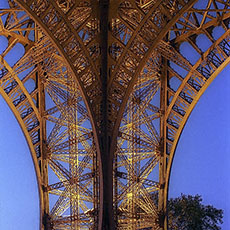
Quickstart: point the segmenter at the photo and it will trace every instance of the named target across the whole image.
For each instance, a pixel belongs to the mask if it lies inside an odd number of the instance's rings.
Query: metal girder
[[[192,65],[186,77],[182,79],[181,83],[176,92],[174,92],[167,109],[166,115],[168,132],[167,140],[166,141],[168,149],[168,166],[167,168],[166,179],[165,200],[167,200],[167,196],[168,188],[170,180],[170,173],[177,144],[179,140],[181,134],[190,114],[198,101],[207,88],[218,75],[229,63],[229,36],[230,32],[227,28],[226,32],[215,41],[194,65]],[[186,96],[190,98],[190,102],[185,105],[184,101]],[[174,127],[170,126],[169,121],[173,121]]]
[[[171,167],[176,146],[184,126],[194,106],[210,83],[229,62],[230,46],[229,32],[230,6],[228,2],[217,0],[207,0],[200,2],[196,0],[169,0],[165,1],[147,0],[102,0],[98,1],[88,0],[58,0],[54,1],[44,0],[9,0],[9,8],[0,10],[0,35],[6,39],[7,44],[1,54],[0,67],[0,92],[14,113],[24,132],[32,154],[39,183],[41,215],[41,230],[62,229],[143,229],[147,228],[158,229],[167,229],[166,207]],[[18,44],[23,47],[24,53],[14,64],[10,64],[5,60]],[[186,41],[200,59],[194,63],[188,53],[183,53],[182,46]],[[199,42],[200,34],[209,40],[210,46],[204,48]],[[225,31],[218,39],[212,34],[217,25]]]
[[[5,37],[5,42],[3,41],[1,45],[6,46],[1,55],[1,94],[7,102],[14,113],[22,128],[30,148],[37,173],[40,196],[40,218],[41,229],[55,228],[60,225],[79,229],[83,226],[94,228],[97,221],[95,215],[90,214],[91,209],[96,213],[98,202],[98,171],[95,147],[92,141],[92,130],[89,120],[89,115],[82,98],[81,93],[71,75],[69,70],[64,61],[57,51],[33,20],[15,4],[10,1],[10,9],[2,9],[1,28],[0,35]],[[23,52],[22,57],[18,56],[15,64],[8,64],[6,61],[10,55],[17,55],[14,50],[18,43]],[[49,190],[51,184],[56,182],[63,183],[63,187],[59,188],[59,193]],[[69,212],[69,218],[61,219],[60,215],[65,212]],[[84,180],[86,172],[91,176]],[[81,181],[79,186],[76,186],[76,181]],[[85,198],[80,198],[83,193]],[[78,219],[83,220],[79,224]],[[75,205],[78,201],[79,205]]]

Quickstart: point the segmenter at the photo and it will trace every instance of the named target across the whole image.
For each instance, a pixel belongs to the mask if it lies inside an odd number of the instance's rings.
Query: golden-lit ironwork
[[[27,140],[36,170],[40,195],[40,230],[79,229],[128,229],[167,229],[167,201],[170,172],[176,147],[183,128],[191,112],[199,99],[211,82],[230,61],[230,4],[227,0],[55,0],[4,0],[4,7],[0,6],[0,92],[17,118]]]

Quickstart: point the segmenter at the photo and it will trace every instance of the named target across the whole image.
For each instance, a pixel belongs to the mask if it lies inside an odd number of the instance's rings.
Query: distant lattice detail
[[[59,226],[71,226],[71,229],[87,229],[95,227],[95,214],[97,211],[98,196],[96,191],[97,187],[96,183],[98,174],[96,167],[96,151],[92,141],[92,131],[87,112],[80,92],[73,78],[63,63],[62,59],[49,58],[44,66],[45,76],[43,82],[48,98],[52,99],[54,105],[47,109],[44,115],[47,122],[47,128],[51,129],[47,133],[47,138],[46,155],[48,163],[49,184],[47,188],[51,204],[58,196],[58,199],[50,209],[50,216],[53,224],[57,230]],[[56,176],[52,175],[53,171]]]
[[[45,210],[41,210],[46,222],[45,225],[57,229],[95,229],[97,225],[98,193],[98,170],[96,158],[96,151],[93,142],[92,130],[87,110],[75,79],[70,73],[69,69],[57,50],[39,28],[25,13],[21,14],[21,10],[14,4],[10,11],[4,9],[2,15],[6,17],[1,19],[3,27],[0,33],[6,38],[6,47],[2,54],[1,65],[1,93],[14,110],[17,117],[25,127],[24,131],[34,154],[37,164],[40,169],[37,173],[44,195],[49,197],[49,202]],[[8,64],[4,57],[8,60],[8,55],[14,55],[14,53],[9,53],[19,44],[24,53],[22,57],[12,64]]]
[[[171,68],[169,66],[169,79],[173,82],[169,84],[168,93],[168,103],[169,109],[167,113],[168,129],[168,139],[167,143],[168,147],[168,154],[175,151],[175,147],[171,148],[173,143],[177,143],[179,136],[177,129],[181,133],[181,128],[187,111],[191,112],[191,104],[194,104],[194,99],[199,95],[203,88],[209,80],[208,80],[225,61],[229,54],[229,45],[228,41],[229,31],[229,4],[224,2],[214,1],[208,1],[206,5],[208,10],[202,10],[201,6],[193,7],[171,28],[171,42],[177,50],[172,51],[173,47],[165,48],[162,51],[164,56],[173,63]],[[184,54],[180,54],[180,50],[179,48],[184,42],[188,42],[194,49],[190,48],[191,52],[198,57],[196,64],[192,64],[189,57]],[[219,34],[219,39],[214,38],[214,28],[219,25],[223,28],[224,33],[223,35]],[[209,49],[206,49],[197,41],[202,34],[204,40],[209,43]],[[176,88],[172,86],[174,81],[173,78],[181,83]],[[179,66],[186,71],[187,75],[182,77],[183,71],[179,70],[177,66]],[[218,21],[220,17],[223,19],[220,24]],[[168,49],[170,51],[166,54]],[[184,26],[181,28],[182,23]]]
[[[147,228],[160,229],[158,223],[158,209],[156,204],[153,199],[157,194],[160,187],[159,180],[159,175],[156,169],[159,167],[160,151],[160,136],[159,131],[160,109],[156,104],[156,100],[154,103],[154,98],[159,90],[160,86],[159,65],[159,58],[157,61],[157,54],[153,54],[148,63],[148,67],[143,70],[134,87],[134,90],[129,99],[125,112],[124,112],[119,132],[117,151],[115,155],[114,164],[114,199],[116,211],[117,229],[142,229]]]
[[[39,155],[38,147],[40,142],[39,129],[40,115],[37,107],[38,95],[38,89],[35,83],[29,88],[27,86],[29,81],[36,82],[36,66],[30,67],[34,64],[29,63],[25,64],[24,57],[26,56],[30,56],[32,52],[32,47],[35,41],[35,32],[34,23],[27,15],[17,8],[13,2],[8,2],[12,8],[12,11],[4,10],[1,11],[1,16],[0,21],[1,25],[0,29],[1,43],[1,65],[0,63],[1,74],[0,79],[1,83],[1,93],[11,107],[13,107],[17,110],[19,118],[21,119],[21,123],[24,123],[24,131],[27,131],[29,136],[31,137],[31,143],[35,152]],[[18,55],[17,59],[10,60],[9,57],[12,56],[17,48]],[[22,76],[22,72],[31,67],[31,71],[26,75]]]
[[[122,1],[117,7],[117,13],[116,17],[113,17],[111,21],[111,28],[109,40],[111,57],[110,62],[111,76],[109,84],[109,99],[113,109],[111,112],[111,123],[117,115],[115,115],[119,109],[119,107],[123,101],[125,94],[132,83],[133,76],[139,73],[143,67],[142,60],[150,55],[150,50],[152,50],[155,42],[160,35],[163,28],[167,26],[168,22],[186,5],[188,1]]]
[[[23,130],[32,154],[38,178],[41,202],[41,230],[82,229],[130,229],[134,230],[155,229],[167,229],[167,197],[170,172],[175,150],[181,133],[189,115],[202,94],[215,77],[230,62],[230,40],[229,36],[230,8],[228,1],[213,0],[56,0],[8,0],[8,7],[0,10],[0,93],[13,111]]]

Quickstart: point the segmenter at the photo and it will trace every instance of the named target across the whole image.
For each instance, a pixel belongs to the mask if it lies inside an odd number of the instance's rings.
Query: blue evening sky
[[[181,193],[188,194],[198,194],[202,195],[204,204],[211,204],[218,208],[224,209],[224,223],[221,230],[229,230],[230,222],[230,187],[229,167],[230,163],[230,140],[230,116],[229,118],[230,108],[229,104],[230,98],[230,67],[226,67],[210,86],[201,98],[191,115],[185,127],[177,148],[173,166],[169,191],[170,197],[178,197]],[[9,230],[39,230],[39,199],[36,177],[32,160],[26,141],[20,128],[14,116],[2,98],[0,96],[0,229]],[[6,7],[6,0],[0,0],[0,7]],[[4,44],[1,42],[0,46]]]
[[[230,179],[229,175],[230,155],[230,137],[229,133],[230,127],[230,119],[229,115],[230,109],[229,103],[230,99],[230,80],[229,75],[230,71],[230,67],[226,67],[210,86],[201,98],[191,115],[185,127],[178,145],[173,166],[170,185],[170,197],[178,197],[181,193],[188,194],[200,194],[203,198],[204,204],[211,204],[218,208],[224,209],[224,223],[221,230],[229,230],[230,200]],[[32,161],[28,147],[22,132],[14,116],[2,98],[0,98],[0,147],[1,151],[0,172],[0,229],[11,230],[34,230],[39,229],[39,206],[37,185],[36,178]]]
[[[21,129],[15,117],[2,97],[0,97],[0,230],[39,230],[39,197],[35,172],[31,155],[28,146]]]
[[[203,95],[192,112],[183,131],[177,147],[172,170],[169,191],[169,197],[178,197],[181,193],[194,195],[198,194],[202,195],[204,205],[205,204],[212,204],[213,206],[224,210],[224,223],[222,226],[222,230],[229,230],[230,222],[230,178],[229,174],[230,158],[230,115],[229,117],[230,109],[230,90],[230,66],[227,66],[217,77],[212,83]]]

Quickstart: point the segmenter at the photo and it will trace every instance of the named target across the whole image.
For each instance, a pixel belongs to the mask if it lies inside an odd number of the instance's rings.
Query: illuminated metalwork
[[[0,92],[14,113],[25,135],[33,158],[39,184],[41,213],[40,228],[44,230],[62,229],[167,229],[166,209],[170,172],[176,146],[184,126],[194,106],[210,83],[229,62],[230,46],[229,40],[230,2],[221,0],[102,0],[14,0],[8,0],[8,5],[0,10],[0,38],[2,42],[0,65]],[[12,58],[15,52],[18,58]]]

